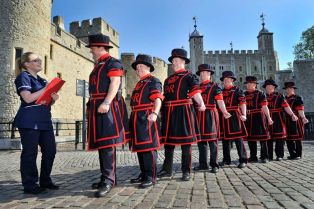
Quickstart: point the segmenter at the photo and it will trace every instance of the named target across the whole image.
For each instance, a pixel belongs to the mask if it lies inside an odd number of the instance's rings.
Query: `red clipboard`
[[[45,90],[37,100],[35,103],[38,104],[40,104],[45,101],[45,105],[47,106],[51,104],[52,100],[51,94],[53,93],[57,93],[61,88],[65,82],[65,81],[59,78],[54,78],[47,86]]]

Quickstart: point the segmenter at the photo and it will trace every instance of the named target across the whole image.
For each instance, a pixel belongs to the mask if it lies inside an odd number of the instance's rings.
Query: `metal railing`
[[[81,121],[77,121],[75,122],[53,122],[53,127],[55,135],[56,136],[74,136],[77,128],[77,122],[83,123]],[[10,138],[12,139],[19,138],[19,134],[17,128],[14,127],[12,121],[8,121],[10,122],[0,122],[0,138]]]
[[[61,122],[55,121],[57,122],[53,122],[53,126],[54,130],[56,136],[74,136],[75,138],[75,148],[76,150],[79,143],[83,143],[83,149],[85,149],[86,137],[86,131],[82,130],[82,121],[68,122]],[[9,138],[14,139],[19,138],[19,134],[17,129],[13,126],[13,121],[10,121],[6,122],[0,122],[0,138]],[[306,116],[309,121],[309,123],[305,125],[305,135],[304,139],[307,140],[314,140],[314,112],[309,112],[304,114],[306,115]],[[84,134],[84,137],[81,136]]]
[[[307,112],[309,113],[305,113],[306,118],[309,120],[309,123],[305,125],[305,131],[304,135],[305,133],[304,139],[307,140],[314,140],[314,112]]]

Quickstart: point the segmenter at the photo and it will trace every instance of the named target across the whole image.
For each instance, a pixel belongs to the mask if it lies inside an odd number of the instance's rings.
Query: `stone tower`
[[[190,54],[190,58],[191,62],[190,62],[189,66],[193,73],[195,73],[197,70],[198,65],[203,63],[204,62],[203,49],[203,36],[197,31],[196,18],[194,17],[195,24],[194,27],[195,28],[193,32],[189,36]]]
[[[259,33],[257,37],[258,39],[258,50],[264,53],[269,54],[270,54],[274,52],[273,39],[273,33],[269,32],[265,27],[264,16],[262,13],[261,17],[262,21],[262,28]]]
[[[273,33],[269,32],[265,27],[264,14],[260,15],[262,23],[262,28],[259,33],[257,37],[258,41],[258,51],[260,55],[261,53],[261,69],[262,75],[261,79],[269,79],[267,78],[275,79],[275,75],[274,74],[273,69],[279,69],[279,63],[276,51],[274,50],[273,37]],[[275,59],[270,59],[270,58],[274,58]]]
[[[12,0],[8,1],[1,1],[0,8],[0,40],[1,38],[0,47],[0,69],[1,73],[0,82],[0,100],[5,102],[0,102],[0,120],[4,121],[13,120],[20,103],[17,96],[14,83],[15,75],[15,65],[16,59],[20,57],[22,53],[31,51],[39,55],[43,60],[43,67],[47,65],[47,58],[49,54],[50,43],[51,12],[52,0],[44,0],[40,1],[36,0]]]

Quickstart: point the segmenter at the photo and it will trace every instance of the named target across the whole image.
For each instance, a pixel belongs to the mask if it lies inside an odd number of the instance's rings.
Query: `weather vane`
[[[266,16],[263,12],[260,16],[260,18],[262,22],[263,27],[264,29],[265,21],[265,16]]]
[[[194,15],[194,18],[193,16],[195,31],[197,26],[196,23],[196,17]]]

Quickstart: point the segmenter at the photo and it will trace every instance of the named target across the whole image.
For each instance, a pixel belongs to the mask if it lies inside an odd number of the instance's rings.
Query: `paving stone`
[[[59,150],[56,156],[52,174],[53,181],[61,185],[60,189],[35,196],[23,194],[20,181],[19,162],[20,151],[0,151],[0,208],[87,208],[91,209],[102,208],[108,208],[112,209],[119,208],[125,209],[144,208],[185,208],[234,208],[249,209],[272,208],[314,208],[314,142],[304,142],[304,157],[297,161],[290,161],[286,160],[279,162],[275,161],[265,164],[260,163],[248,164],[247,168],[243,169],[236,168],[238,161],[234,160],[231,166],[227,166],[219,170],[218,174],[212,174],[208,172],[192,172],[190,182],[181,182],[181,149],[175,149],[174,158],[174,177],[170,179],[161,179],[152,187],[145,189],[138,189],[136,185],[129,184],[130,179],[139,176],[139,168],[136,154],[118,148],[117,155],[117,169],[118,185],[104,198],[94,198],[94,191],[89,186],[94,182],[99,181],[100,172],[97,152],[91,152]],[[194,162],[198,162],[198,151],[197,146],[193,146],[192,156]],[[160,169],[164,156],[163,151],[159,152],[158,169]],[[232,149],[231,154],[232,158],[237,159],[236,149]],[[41,157],[39,154],[37,162],[39,166]],[[223,154],[219,151],[220,160]]]

